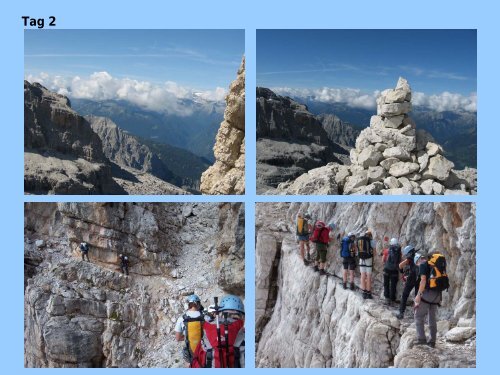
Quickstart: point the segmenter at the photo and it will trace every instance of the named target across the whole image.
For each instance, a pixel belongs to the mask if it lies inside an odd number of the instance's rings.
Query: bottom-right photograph
[[[256,203],[256,241],[256,305],[256,367],[263,368],[439,368],[476,367],[476,203],[388,203],[315,203]]]

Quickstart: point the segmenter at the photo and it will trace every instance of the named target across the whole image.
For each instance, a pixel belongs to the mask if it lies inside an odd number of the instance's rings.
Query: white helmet
[[[395,246],[398,244],[398,240],[395,238],[391,238],[390,243],[390,245]]]
[[[353,232],[349,232],[347,236],[350,237],[354,236],[354,233]]]
[[[128,260],[128,257],[126,256],[123,258],[126,260]]]

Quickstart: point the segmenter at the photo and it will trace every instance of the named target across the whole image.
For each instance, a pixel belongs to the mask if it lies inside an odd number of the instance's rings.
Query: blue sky
[[[128,78],[158,83],[166,81],[173,81],[181,85],[203,89],[210,89],[218,86],[226,87],[234,78],[244,52],[244,30],[41,30],[26,30],[25,35],[25,74],[37,75],[41,72],[66,76],[87,76],[95,72],[105,71],[117,78]]]
[[[394,87],[399,76],[407,78],[413,90],[429,95],[447,92],[465,96],[476,91],[477,66],[476,61],[476,30],[257,30],[257,85],[267,87],[284,87],[300,89],[313,89],[322,87],[359,89],[368,92]]]

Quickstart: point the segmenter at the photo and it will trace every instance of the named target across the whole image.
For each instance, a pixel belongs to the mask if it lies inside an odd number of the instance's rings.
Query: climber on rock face
[[[399,277],[399,265],[401,262],[401,248],[396,238],[391,238],[389,247],[386,255],[388,256],[384,260],[384,292],[385,302],[389,304],[396,301],[396,292],[397,284]]]
[[[414,301],[415,305],[414,312],[417,340],[416,345],[428,345],[433,348],[435,347],[437,335],[437,309],[441,302],[442,298],[442,290],[449,288],[449,283],[446,271],[446,259],[440,254],[429,254],[428,258],[418,253],[414,257],[414,262],[418,268],[420,279],[418,286],[418,291]],[[430,336],[430,341],[426,341],[425,327],[425,323],[426,317],[428,320]],[[441,260],[442,264],[438,265]]]
[[[353,290],[355,289],[354,280],[354,271],[356,267],[356,250],[355,237],[354,233],[350,232],[341,240],[341,256],[343,259],[343,288],[347,290],[347,276],[349,270],[350,289]]]
[[[88,243],[84,242],[81,242],[79,246],[80,252],[81,250],[82,261],[85,261],[85,257],[87,261],[91,261],[89,259],[88,252],[89,254],[89,247]]]
[[[407,245],[403,250],[403,256],[404,260],[399,264],[399,269],[403,274],[403,279],[405,283],[403,290],[399,308],[399,313],[395,316],[399,319],[403,319],[406,308],[407,301],[410,294],[412,290],[415,290],[415,296],[417,293],[418,285],[417,276],[418,278],[417,268],[414,262],[414,258],[416,251],[413,245]]]
[[[214,300],[215,319],[212,321],[206,321],[203,327],[203,335],[194,353],[191,367],[200,368],[241,368],[245,367],[245,330],[244,326],[245,316],[245,311],[243,302],[238,296],[232,295],[227,295],[220,300],[220,305],[215,297]]]
[[[301,212],[297,216],[296,230],[296,234],[298,238],[299,244],[300,254],[303,261],[307,266],[310,257],[310,249],[309,238],[312,228],[311,223],[310,225],[309,221],[311,217],[307,212],[304,216]]]
[[[373,297],[371,292],[372,284],[372,279],[373,257],[375,254],[375,242],[372,235],[371,231],[367,231],[363,236],[358,237],[356,241],[359,259],[360,259],[360,286],[362,293],[364,299],[372,299]]]
[[[119,255],[120,263],[120,268],[122,273],[128,276],[129,274],[129,261],[128,257],[122,254]]]
[[[187,297],[188,308],[183,315],[178,318],[174,329],[175,333],[175,337],[177,341],[185,341],[185,345],[182,350],[182,356],[185,361],[186,367],[189,367],[193,358],[193,354],[197,346],[201,339],[203,331],[203,326],[205,319],[202,313],[203,308],[200,299],[197,295],[193,294]]]
[[[316,261],[315,265],[314,270],[319,272],[321,276],[326,274],[325,269],[326,258],[327,254],[328,246],[330,239],[330,230],[336,226],[331,222],[327,227],[323,221],[318,220],[315,224],[313,233],[311,239],[311,241],[315,243],[316,247]]]

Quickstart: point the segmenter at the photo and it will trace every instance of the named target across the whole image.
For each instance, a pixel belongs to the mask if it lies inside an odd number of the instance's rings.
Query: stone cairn
[[[475,184],[472,178],[465,179],[458,176],[456,171],[452,170],[454,164],[443,156],[443,150],[441,146],[435,143],[431,135],[422,129],[416,129],[415,123],[408,115],[412,108],[411,101],[411,89],[406,79],[400,77],[395,89],[388,89],[383,91],[377,100],[377,114],[371,117],[370,126],[362,131],[356,140],[356,144],[350,154],[351,165],[340,168],[335,179],[344,194],[464,194],[475,193]],[[469,175],[474,174],[475,170],[471,169]]]

